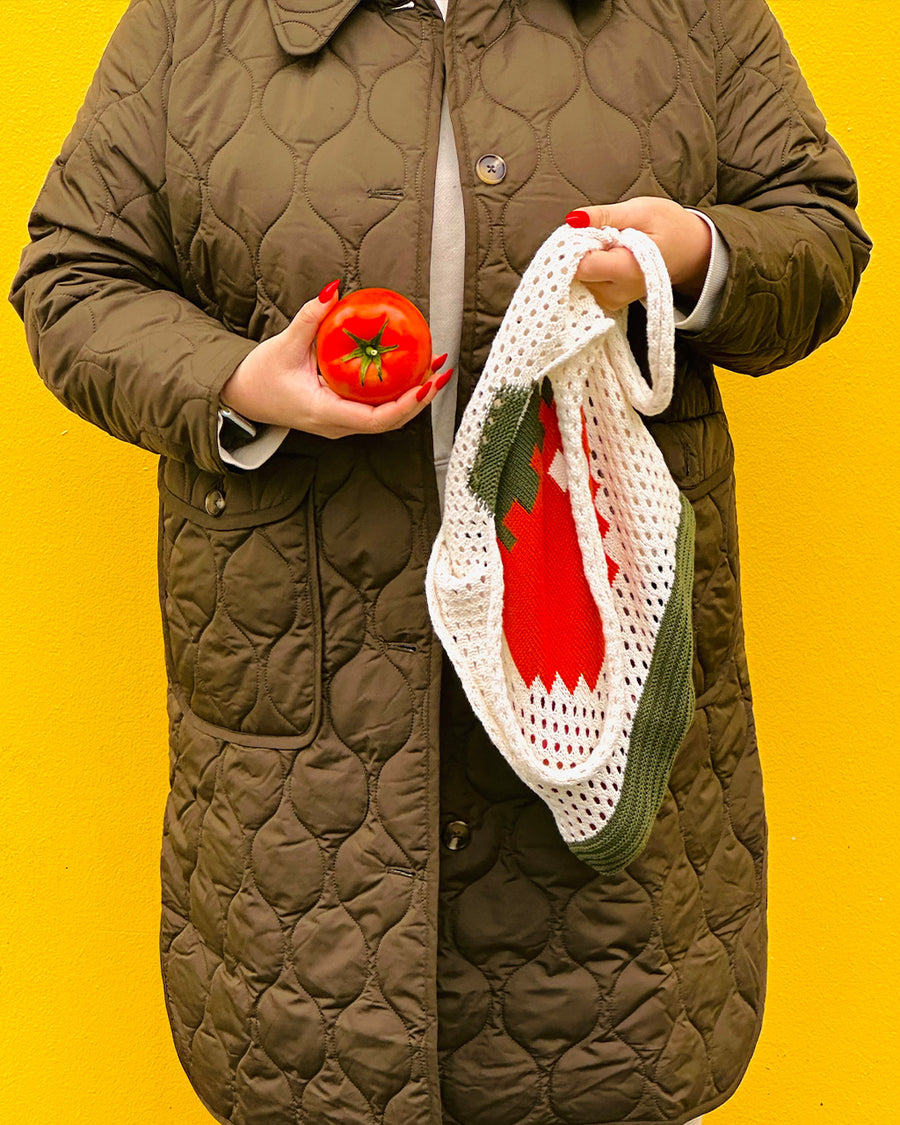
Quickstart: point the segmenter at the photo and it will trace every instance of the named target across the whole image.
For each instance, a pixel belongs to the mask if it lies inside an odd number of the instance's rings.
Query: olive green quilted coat
[[[739,1083],[759,1031],[764,992],[766,827],[741,622],[731,445],[711,364],[759,375],[798,359],[840,329],[868,254],[849,163],[826,129],[764,0],[452,0],[447,25],[429,0],[133,0],[113,38],[75,125],[39,196],[12,296],[42,378],[74,412],[160,456],[160,591],[170,689],[171,782],[162,849],[162,966],[175,1046],[197,1092],[218,1120],[239,1125],[567,1125],[680,1123],[722,1102]],[[328,441],[297,432],[262,470],[227,471],[215,443],[218,390],[255,342],[273,334],[329,279],[400,289],[427,311],[432,193],[444,80],[459,154],[468,230],[461,377],[464,404],[519,276],[537,247],[572,207],[644,194],[668,196],[711,215],[731,253],[728,280],[715,322],[679,344],[675,401],[650,429],[696,513],[695,714],[646,852],[619,876],[599,877],[567,852],[544,805],[519,783],[474,722],[430,628],[422,580],[439,513],[427,417],[393,434]],[[487,152],[505,158],[506,178],[483,184],[474,165]]]

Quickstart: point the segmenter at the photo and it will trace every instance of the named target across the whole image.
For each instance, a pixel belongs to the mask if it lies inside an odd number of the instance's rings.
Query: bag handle
[[[647,234],[632,228],[620,230],[604,226],[598,230],[602,247],[623,246],[632,253],[645,279],[646,297],[648,358],[651,381],[649,386],[641,374],[626,346],[628,361],[623,354],[617,357],[616,371],[624,393],[636,410],[645,415],[655,415],[665,409],[672,397],[674,382],[674,309],[671,283],[663,257],[655,242]]]

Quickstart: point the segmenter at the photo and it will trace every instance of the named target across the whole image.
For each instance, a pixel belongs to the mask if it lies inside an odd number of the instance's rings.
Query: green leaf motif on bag
[[[552,388],[545,379],[542,384],[524,388],[502,389],[494,399],[484,424],[479,445],[469,477],[469,489],[482,499],[494,515],[497,537],[506,548],[512,549],[516,539],[505,524],[506,517],[516,500],[528,513],[532,510],[538,493],[539,475],[532,463],[534,452],[543,448],[544,432],[539,419],[541,399],[549,405],[553,400]]]

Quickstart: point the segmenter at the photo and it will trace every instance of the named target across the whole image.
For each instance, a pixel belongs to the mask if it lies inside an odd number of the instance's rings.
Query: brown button
[[[447,848],[452,851],[460,850],[466,847],[470,841],[471,833],[469,825],[465,821],[455,820],[445,825],[442,831],[442,841]]]
[[[475,166],[477,175],[484,183],[493,185],[499,183],[505,179],[507,171],[506,161],[500,156],[495,154],[485,154],[478,159]]]
[[[225,509],[226,503],[224,494],[219,489],[213,489],[207,493],[204,503],[206,511],[210,516],[220,516]]]

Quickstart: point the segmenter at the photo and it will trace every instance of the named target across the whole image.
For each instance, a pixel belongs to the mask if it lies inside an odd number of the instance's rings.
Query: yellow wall
[[[897,175],[897,14],[893,0],[771,0],[835,134],[854,159],[862,184],[863,216],[878,248],[850,323],[841,336],[803,364],[759,382],[725,373],[721,381],[737,447],[746,617],[771,824],[771,985],[763,1038],[744,1084],[730,1103],[706,1119],[715,1125],[868,1125],[894,1119],[900,1054],[896,1009],[899,911],[894,863],[900,797],[897,780],[898,553],[896,475],[900,366],[898,359]],[[0,777],[3,878],[0,942],[0,1121],[204,1125],[211,1120],[191,1093],[170,1045],[157,966],[158,835],[167,781],[162,662],[154,577],[155,459],[109,439],[58,406],[34,375],[16,315],[5,304],[1,311],[0,439],[7,482],[3,507],[2,771]],[[4,292],[18,260],[28,210],[69,126],[125,0],[4,0],[0,68],[3,102],[0,276]]]

